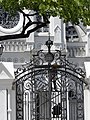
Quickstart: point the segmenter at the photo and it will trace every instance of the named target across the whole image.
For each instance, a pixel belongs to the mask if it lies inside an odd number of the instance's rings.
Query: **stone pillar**
[[[88,69],[86,71],[86,75],[87,77],[85,81],[87,82],[87,85],[85,86],[84,93],[84,110],[85,116],[85,120],[90,120],[90,79],[89,72],[89,70],[87,74],[87,71],[89,68],[89,64],[87,64],[87,67],[85,66],[86,69],[88,66]]]
[[[0,120],[16,120],[15,116],[16,117],[15,111],[16,109],[15,100],[15,91],[14,90],[6,89],[7,90],[4,89],[2,90],[0,90]]]
[[[12,84],[14,80],[14,70],[13,63],[9,62],[0,62],[0,120],[15,120],[15,93],[14,95],[15,91],[13,92],[12,88]]]
[[[84,91],[84,109],[85,113],[84,111],[85,116],[85,120],[90,120],[90,90],[86,89]]]
[[[15,94],[15,90],[9,90],[9,95],[10,99],[9,97],[10,103],[10,107],[11,113],[10,111],[11,114],[10,115],[11,119],[9,120],[16,120],[16,101]]]
[[[51,16],[50,19],[50,30],[49,31],[51,36],[54,36],[54,17]]]
[[[10,90],[7,90],[7,103],[8,105],[7,110],[8,120],[11,120],[11,108],[10,101],[11,103],[10,98]]]
[[[15,98],[15,91],[13,90],[8,89],[4,90],[0,90],[0,120],[16,120],[16,114],[15,109],[16,111]]]
[[[0,120],[8,120],[7,117],[8,117],[7,114],[7,94],[6,90],[0,90]]]

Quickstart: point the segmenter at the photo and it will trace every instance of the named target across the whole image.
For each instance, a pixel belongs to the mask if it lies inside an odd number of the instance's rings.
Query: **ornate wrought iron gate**
[[[50,50],[51,45],[51,41],[49,40],[46,44],[48,47],[48,52],[39,51],[35,56],[34,54],[33,60],[28,63],[27,64],[22,66],[22,68],[17,69],[16,74],[16,79],[15,83],[16,89],[16,120],[84,120],[84,101],[83,86],[84,82],[85,74],[81,69],[74,65],[70,63],[66,60],[66,56],[60,51],[54,51],[52,54]]]

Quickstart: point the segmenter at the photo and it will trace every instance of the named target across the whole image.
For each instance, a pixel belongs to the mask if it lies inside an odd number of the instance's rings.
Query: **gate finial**
[[[49,38],[46,42],[45,44],[48,48],[48,52],[50,53],[52,51],[50,51],[52,44],[53,46],[53,41],[50,40],[50,32],[49,34]]]
[[[45,60],[49,63],[47,64],[52,64],[50,63],[54,60],[54,56],[51,52],[51,46],[53,45],[53,41],[50,40],[50,33],[49,35],[49,39],[47,40],[45,44],[48,48],[48,52],[45,56]]]

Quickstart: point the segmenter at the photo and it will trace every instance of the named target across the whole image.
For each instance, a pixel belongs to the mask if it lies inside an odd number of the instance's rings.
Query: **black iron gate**
[[[48,52],[39,51],[35,56],[34,54],[33,60],[28,63],[27,64],[22,66],[22,68],[17,69],[16,74],[15,72],[16,78],[15,84],[16,88],[16,120],[84,120],[84,97],[83,90],[85,74],[82,70],[82,69],[70,63],[66,60],[66,56],[60,51],[55,51],[51,53],[50,48],[51,46],[50,39],[49,42],[45,44],[48,45]]]

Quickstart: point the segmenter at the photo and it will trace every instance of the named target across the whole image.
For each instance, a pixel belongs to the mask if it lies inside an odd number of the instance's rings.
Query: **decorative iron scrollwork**
[[[39,58],[37,59],[38,58],[34,58],[33,63],[35,65],[42,65],[43,64],[43,60]]]

